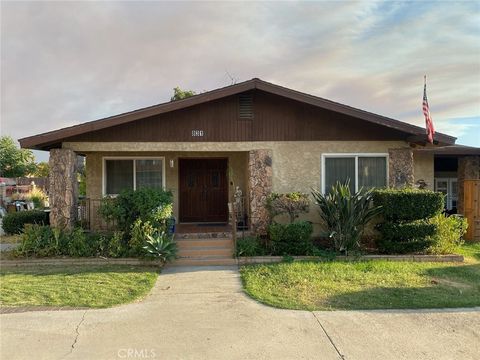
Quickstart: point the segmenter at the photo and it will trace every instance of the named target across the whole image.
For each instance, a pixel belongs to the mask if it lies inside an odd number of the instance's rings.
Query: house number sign
[[[192,130],[192,137],[203,137],[204,135],[204,131],[202,130]]]

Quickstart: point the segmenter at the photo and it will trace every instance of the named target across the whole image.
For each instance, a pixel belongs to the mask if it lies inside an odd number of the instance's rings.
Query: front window
[[[132,159],[124,158],[106,158],[104,165],[104,195],[115,195],[126,189],[155,188],[160,189],[164,187],[164,158],[158,158]]]
[[[324,170],[323,192],[329,191],[336,182],[344,183],[349,181],[351,193],[357,191],[361,188],[381,188],[387,186],[387,156],[382,154],[370,154],[366,155],[360,154],[340,154],[338,155],[330,154],[324,156]]]

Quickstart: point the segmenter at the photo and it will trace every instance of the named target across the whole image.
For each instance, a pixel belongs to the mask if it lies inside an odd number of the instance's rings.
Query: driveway
[[[109,309],[93,310],[41,311],[1,315],[1,359],[240,359],[476,359],[480,358],[480,309],[433,311],[362,311],[316,312],[281,310],[264,306],[252,300],[242,293],[238,270],[234,267],[189,268],[171,267],[162,273],[150,295],[141,302]]]

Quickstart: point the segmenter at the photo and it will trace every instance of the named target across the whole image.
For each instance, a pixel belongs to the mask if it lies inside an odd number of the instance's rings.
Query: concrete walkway
[[[150,295],[141,302],[115,308],[99,310],[47,311],[0,315],[1,344],[0,357],[4,359],[260,359],[480,359],[480,309],[444,311],[382,311],[316,312],[280,310],[258,304],[242,293],[238,270],[234,267],[207,267],[193,268],[175,267],[163,271]]]
[[[0,252],[10,251],[18,247],[19,245],[19,244],[1,243],[0,244]]]

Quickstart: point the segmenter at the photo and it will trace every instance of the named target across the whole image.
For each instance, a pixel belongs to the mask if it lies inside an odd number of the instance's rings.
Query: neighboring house
[[[233,191],[232,182],[243,191],[248,222],[252,231],[263,233],[268,219],[264,205],[267,195],[272,191],[281,193],[295,191],[310,193],[312,188],[325,190],[337,181],[349,179],[351,188],[413,185],[420,180],[426,183],[427,188],[450,192],[448,207],[453,207],[455,201],[453,180],[446,185],[438,177],[443,179],[444,175],[437,168],[443,162],[442,151],[455,144],[455,138],[441,133],[435,133],[434,145],[427,144],[425,129],[399,121],[256,79],[207,92],[182,100],[174,101],[26,138],[20,139],[21,147],[51,151],[50,166],[53,181],[50,188],[53,224],[63,222],[69,224],[75,219],[75,155],[80,154],[86,156],[87,197],[93,201],[108,195],[115,195],[125,188],[137,189],[143,186],[164,187],[173,191],[175,215],[179,223],[224,222],[228,220],[228,203]],[[463,164],[444,177],[449,179],[464,179],[467,172],[478,179],[479,150],[472,148],[453,156]],[[313,207],[307,219],[318,222],[317,210]],[[456,203],[457,210],[462,213],[461,203]],[[461,196],[459,185],[456,196]],[[66,181],[54,177],[63,176]]]

